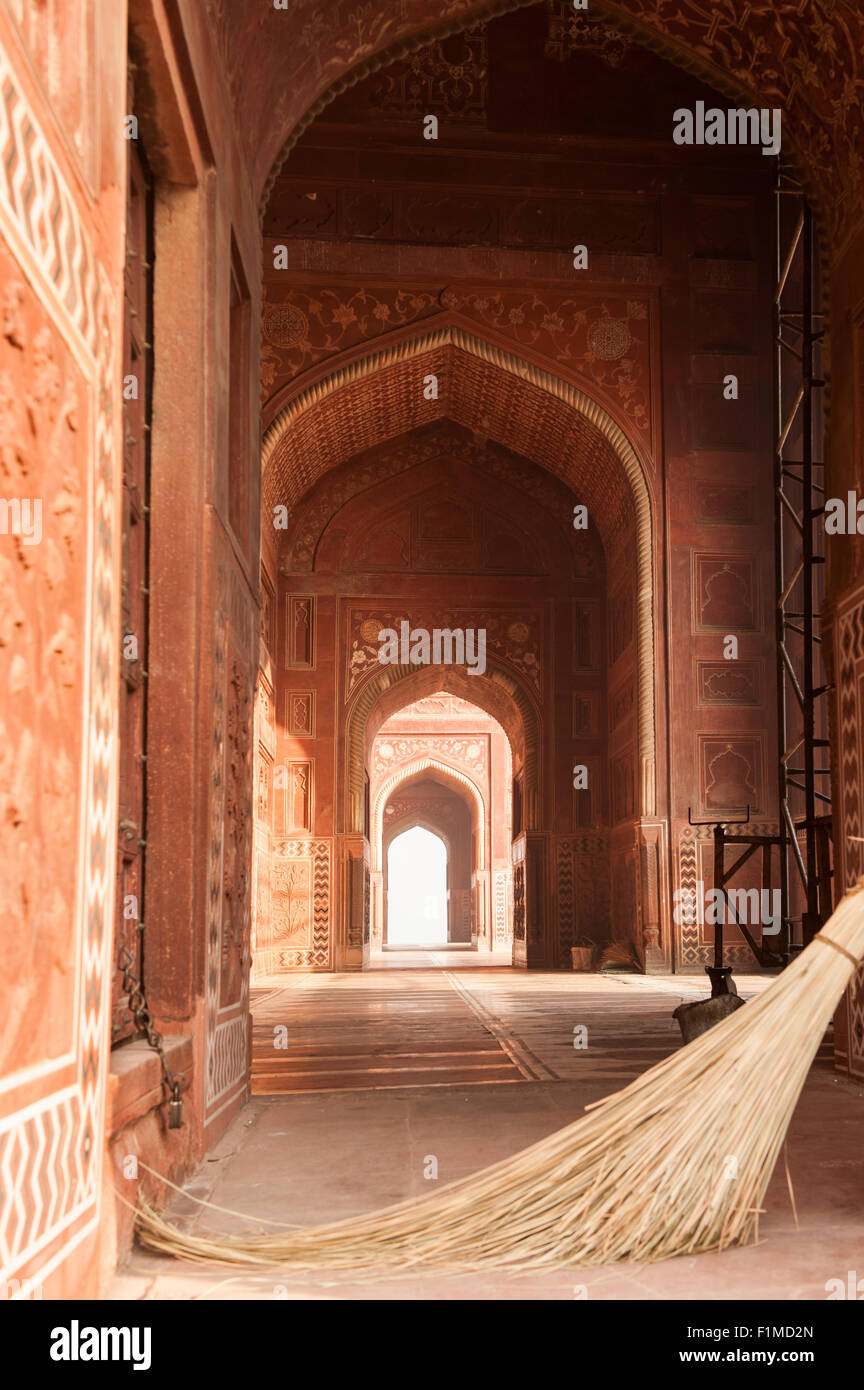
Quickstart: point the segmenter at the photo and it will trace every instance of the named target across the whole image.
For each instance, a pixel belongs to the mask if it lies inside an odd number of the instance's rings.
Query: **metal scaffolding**
[[[824,460],[822,456],[824,375],[822,367],[824,331],[817,250],[812,214],[796,175],[779,163],[776,193],[776,280],[774,310],[775,378],[775,546],[779,832],[766,835],[727,832],[727,826],[746,826],[751,818],[720,823],[689,821],[692,825],[712,824],[714,845],[714,887],[723,893],[727,908],[760,965],[784,964],[808,944],[832,911],[831,806],[828,685],[822,649],[821,608],[824,592]],[[763,892],[772,886],[774,846],[778,849],[782,916],[779,934],[756,938],[729,905],[729,883],[748,860],[761,852]],[[717,919],[713,968],[709,967],[713,995],[727,993],[731,968],[723,964],[723,919]],[[732,864],[726,865],[726,849],[732,846],[745,847]]]
[[[799,181],[780,162],[776,187],[777,269],[775,297],[775,545],[780,882],[784,915],[778,949],[786,960],[807,945],[831,911],[831,793],[828,730],[828,686],[823,656],[820,612],[824,591],[823,347],[824,333],[817,248],[812,215]]]

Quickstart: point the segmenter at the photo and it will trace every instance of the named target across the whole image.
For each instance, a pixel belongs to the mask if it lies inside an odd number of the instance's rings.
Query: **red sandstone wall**
[[[0,1008],[5,1020],[0,1148],[15,1172],[0,1209],[7,1277],[51,1295],[93,1295],[131,1237],[131,1217],[113,1189],[134,1203],[139,1178],[157,1191],[141,1164],[179,1179],[246,1098],[251,835],[252,690],[258,655],[257,333],[259,252],[257,218],[218,55],[202,8],[132,0],[129,32],[137,72],[133,113],[128,112],[125,7],[77,0],[50,9],[16,0],[0,12],[3,162],[0,177],[0,261],[3,283],[3,487],[42,494],[44,536],[37,547],[0,536],[2,743],[17,754],[2,765],[3,845],[5,982],[16,994]],[[169,1133],[156,1054],[139,1040],[109,1052],[108,1006],[115,959],[113,929],[117,775],[116,699],[120,630],[120,500],[123,472],[121,372],[126,164],[125,117],[132,113],[155,186],[149,708],[144,986],[173,1071],[184,1075],[184,1125]],[[231,316],[231,276],[240,310]]]
[[[115,690],[118,677],[118,508],[120,481],[120,364],[125,156],[121,125],[125,91],[122,11],[68,0],[56,35],[49,13],[28,5],[0,11],[0,266],[4,307],[0,356],[3,498],[38,500],[42,510],[41,538],[35,545],[11,534],[0,535],[0,797],[3,827],[0,1016],[3,1020],[0,1161],[10,1178],[0,1195],[0,1246],[5,1256],[1,1280],[10,1292],[93,1295],[97,1286],[97,1225],[104,1214],[102,1137],[108,1077],[107,1045],[116,821]]]
[[[154,338],[150,603],[151,625],[148,750],[148,818],[145,984],[156,1021],[171,1038],[189,1040],[177,1066],[185,1075],[185,1123],[182,1132],[165,1134],[162,1118],[151,1113],[155,1097],[144,1092],[137,1107],[143,1116],[113,1133],[115,1162],[136,1149],[153,1168],[175,1177],[218,1136],[247,1096],[249,959],[252,892],[254,685],[259,655],[259,495],[255,398],[257,375],[258,227],[214,35],[200,6],[141,1],[130,8],[130,40],[139,75],[136,97],[142,141],[155,181]]]

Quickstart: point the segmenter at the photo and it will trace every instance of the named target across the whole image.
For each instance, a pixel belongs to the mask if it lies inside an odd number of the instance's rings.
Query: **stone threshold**
[[[109,1070],[107,1124],[109,1141],[125,1128],[164,1103],[166,1099],[159,1056],[145,1039],[136,1039],[112,1051]],[[192,1080],[193,1054],[191,1038],[182,1035],[164,1036],[164,1048],[167,1065],[171,1073],[182,1072],[185,1077],[184,1094]]]

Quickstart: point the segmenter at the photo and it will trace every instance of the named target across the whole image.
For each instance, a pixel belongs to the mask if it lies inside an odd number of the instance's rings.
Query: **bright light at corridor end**
[[[388,856],[388,924],[387,941],[389,946],[442,945],[447,943],[447,851],[442,838],[416,825],[396,837],[390,845]]]

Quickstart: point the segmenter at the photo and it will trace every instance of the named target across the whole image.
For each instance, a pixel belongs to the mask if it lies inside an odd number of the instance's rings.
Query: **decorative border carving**
[[[508,931],[507,914],[507,905],[509,896],[512,891],[512,870],[496,870],[493,875],[493,896],[494,944],[497,948],[506,946],[510,938]]]
[[[208,921],[206,995],[205,1116],[221,1097],[225,1089],[224,1040],[217,1047],[217,1037],[221,979],[221,936],[223,856],[225,712],[225,689],[227,642],[226,595],[226,579],[224,568],[220,565],[216,576],[214,612],[212,720],[209,789],[208,880]]]
[[[249,844],[252,836],[251,763],[248,756],[252,741],[254,708],[247,664],[257,638],[243,591],[231,564],[218,562],[214,582],[212,721],[210,760],[208,840],[208,917],[206,977],[205,1126],[246,1091],[248,1072],[248,1037],[237,1026],[248,1014],[249,970],[251,922],[251,884],[242,868],[245,861],[243,846]],[[223,975],[229,953],[233,953],[239,988],[235,998],[223,1002]],[[240,844],[231,844],[225,831],[233,826],[232,834],[241,831]],[[225,901],[230,886],[232,909],[229,916]],[[236,654],[230,640],[239,643]]]

